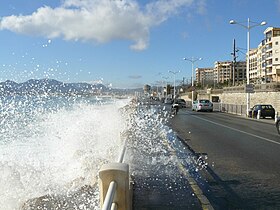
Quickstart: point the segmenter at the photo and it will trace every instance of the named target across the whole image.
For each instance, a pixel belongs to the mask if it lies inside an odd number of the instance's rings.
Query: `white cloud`
[[[18,33],[37,36],[42,36],[51,39],[61,37],[66,40],[84,41],[98,43],[104,43],[116,39],[130,40],[134,43],[130,47],[135,50],[143,50],[147,48],[149,43],[149,33],[151,28],[160,24],[165,21],[170,17],[178,13],[181,8],[192,5],[193,0],[158,0],[141,7],[136,0],[65,0],[60,7],[53,8],[46,6],[39,8],[35,12],[30,15],[22,16],[24,15],[2,17],[0,21],[0,30],[9,30]]]
[[[207,10],[206,7],[206,0],[199,0],[198,2],[197,0],[198,8],[197,7],[198,14],[205,15]]]

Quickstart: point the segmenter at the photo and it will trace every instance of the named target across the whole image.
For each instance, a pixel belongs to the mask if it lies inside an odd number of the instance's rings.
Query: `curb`
[[[198,199],[200,203],[203,210],[214,210],[214,209],[207,197],[204,195],[202,190],[197,183],[191,176],[189,172],[187,171],[185,167],[182,163],[178,163],[178,167],[180,171],[181,171],[183,175],[185,175],[194,193]],[[166,145],[176,154],[175,150],[172,148],[168,142],[166,142]],[[185,144],[182,140],[184,140],[177,135],[178,140]],[[188,149],[193,153],[195,152],[187,145]]]
[[[207,197],[204,195],[201,189],[196,182],[191,176],[182,164],[181,164],[179,165],[178,165],[180,170],[181,170],[183,174],[187,177],[187,181],[188,180],[191,187],[194,193],[197,197],[201,205],[203,210],[214,210],[214,209]]]

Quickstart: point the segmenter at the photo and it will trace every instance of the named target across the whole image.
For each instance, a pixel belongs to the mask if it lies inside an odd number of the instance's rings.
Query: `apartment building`
[[[264,32],[265,38],[258,46],[256,49],[250,49],[249,56],[249,78],[251,83],[275,82],[280,82],[280,28],[268,27]],[[235,85],[242,84],[246,83],[247,79],[246,73],[247,69],[246,61],[240,61],[235,63],[235,64],[231,61],[216,61],[214,64],[214,68],[196,68],[196,81],[204,86],[203,84],[212,84],[227,83],[231,85]]]
[[[258,56],[258,48],[254,49],[250,49],[249,56],[250,54],[249,58],[250,62],[249,60],[249,74],[250,82],[256,82],[260,76],[260,72],[258,68],[259,65],[257,64],[259,63]]]
[[[261,76],[272,82],[276,82],[280,81],[280,28],[268,27],[264,32],[265,38],[262,42],[262,45],[266,47],[262,48],[264,49],[262,53],[262,58],[265,60],[264,65],[264,71]]]
[[[271,82],[275,82],[280,81],[280,28],[269,27],[264,31],[265,39],[257,46],[259,47],[255,49],[251,49],[249,54],[250,56],[250,62],[249,71],[250,81],[256,83]]]
[[[228,83],[236,85],[239,84],[243,84],[246,80],[246,62],[244,61],[240,61],[235,63],[235,64],[231,61],[215,61],[213,69],[212,67],[206,68],[196,68],[196,79],[197,83],[200,83],[203,87],[206,85],[213,85],[221,83]],[[235,78],[235,80],[232,79]]]
[[[213,67],[208,67],[210,68],[197,68],[195,69],[196,75],[196,82],[202,85],[203,87],[207,85],[212,85],[214,84],[214,80]]]
[[[233,82],[234,85],[242,84],[246,82],[246,61],[238,61],[238,63],[237,61],[232,69],[233,69],[233,77],[236,79]]]
[[[231,79],[232,81],[232,72],[231,74],[232,68],[232,61],[216,61],[214,64],[214,82],[215,84],[229,82]]]

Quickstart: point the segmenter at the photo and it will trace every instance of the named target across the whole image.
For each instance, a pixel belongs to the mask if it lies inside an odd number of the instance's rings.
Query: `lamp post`
[[[260,23],[255,22],[251,21],[248,17],[247,24],[248,25],[243,25],[245,24],[237,22],[234,20],[230,20],[229,24],[235,24],[239,25],[243,27],[247,30],[247,54],[246,77],[246,81],[247,87],[250,83],[250,76],[249,72],[250,62],[250,29],[254,28],[253,27],[266,25],[266,23],[267,22],[263,21]],[[246,113],[247,117],[249,116],[250,100],[250,93],[246,90],[247,95],[246,100]],[[251,23],[253,24],[250,24]]]
[[[202,58],[197,58],[191,57],[193,58],[183,58],[183,60],[190,61],[192,64],[192,81],[191,79],[192,87],[192,103],[193,105],[194,97],[194,90],[193,92],[194,84],[194,64],[197,60],[198,61],[202,60]]]
[[[177,72],[171,71],[169,69],[169,73],[172,73],[174,76],[174,94],[173,99],[175,99],[176,93],[176,92],[175,85],[176,87],[175,80],[175,75],[181,71],[175,71]]]

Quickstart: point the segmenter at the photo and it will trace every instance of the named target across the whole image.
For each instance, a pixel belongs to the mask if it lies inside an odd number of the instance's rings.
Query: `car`
[[[276,128],[278,132],[279,135],[280,133],[280,117],[278,117],[275,124],[276,126]]]
[[[175,102],[173,103],[178,104],[179,108],[186,108],[186,101],[183,99],[175,99]]]
[[[258,105],[254,105],[249,111],[249,117],[253,118],[257,118],[258,113],[260,110],[260,116],[261,118],[272,117],[270,118],[275,119],[275,110],[272,105],[268,104],[256,104]]]
[[[192,110],[195,111],[208,111],[212,112],[213,110],[213,104],[209,101],[211,100],[204,99],[201,99],[194,101],[192,105]]]

